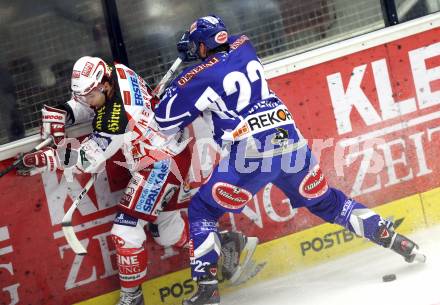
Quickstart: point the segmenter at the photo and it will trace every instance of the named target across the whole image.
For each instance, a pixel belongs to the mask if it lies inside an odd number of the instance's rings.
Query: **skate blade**
[[[412,252],[411,256],[408,258],[404,260],[408,262],[409,263],[417,262],[420,263],[425,263],[427,258],[426,259],[426,255],[421,253],[416,249],[415,248]]]
[[[426,255],[425,255],[421,253],[415,253],[414,261],[421,263],[425,263],[426,261]]]
[[[233,284],[237,283],[238,280],[241,276],[246,267],[249,263],[254,253],[259,242],[259,239],[256,237],[248,237],[247,240],[246,244],[240,256],[240,261],[239,265],[229,281]]]
[[[266,263],[266,262],[261,263],[257,264],[256,263],[255,261],[251,261],[244,269],[240,276],[233,284],[231,281],[229,285],[237,286],[242,284],[246,282],[255,276],[265,267]]]

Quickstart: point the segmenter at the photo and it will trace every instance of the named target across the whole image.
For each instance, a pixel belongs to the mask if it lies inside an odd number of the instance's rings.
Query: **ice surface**
[[[417,263],[409,264],[404,261],[402,257],[387,249],[375,246],[364,251],[322,264],[300,272],[293,272],[287,276],[270,281],[265,282],[222,296],[221,304],[234,305],[322,305],[336,304],[342,305],[440,305],[440,225],[419,231],[408,236],[419,244],[421,249],[427,256],[427,262],[423,264]],[[396,273],[397,279],[391,282],[382,282],[382,275]]]

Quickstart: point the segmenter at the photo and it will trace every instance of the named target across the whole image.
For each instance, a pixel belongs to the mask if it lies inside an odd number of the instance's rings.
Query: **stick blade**
[[[78,239],[76,235],[72,226],[68,225],[62,224],[62,229],[65,237],[69,245],[75,253],[75,254],[80,255],[86,255],[87,251]]]

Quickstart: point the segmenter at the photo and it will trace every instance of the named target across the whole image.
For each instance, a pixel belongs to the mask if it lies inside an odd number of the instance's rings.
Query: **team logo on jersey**
[[[131,70],[125,67],[126,68],[117,67],[116,69],[119,81],[120,90],[123,100],[124,105],[131,106],[145,106],[151,109],[151,102],[152,98],[151,94],[151,90],[142,78]]]
[[[120,132],[122,128],[125,128],[124,121],[124,114],[125,114],[123,110],[122,105],[115,101],[113,104],[107,107],[105,105],[101,107],[97,110],[93,127],[97,131],[105,131],[109,133],[116,133]],[[111,109],[107,108],[111,107]]]
[[[244,43],[250,39],[245,35],[243,35],[241,36],[230,45],[230,49],[233,50],[234,50],[238,48]]]
[[[250,132],[249,128],[247,124],[246,124],[241,127],[233,131],[233,138],[236,139],[244,137]]]
[[[180,86],[184,86],[186,84],[192,79],[199,73],[210,67],[211,67],[219,62],[218,58],[214,56],[215,57],[211,58],[209,62],[205,62],[195,67],[180,77],[180,78],[177,82]]]
[[[324,175],[320,168],[317,164],[303,179],[300,185],[299,191],[302,196],[308,199],[311,199],[319,197],[325,193],[328,189],[328,185]]]
[[[246,190],[242,188],[223,182],[217,182],[212,189],[212,195],[215,201],[223,207],[230,209],[239,209],[243,207],[246,203],[252,199],[252,194]]]
[[[154,168],[151,170],[147,180],[146,181],[144,188],[136,205],[135,210],[142,213],[149,214],[157,214],[157,210],[155,209],[157,205],[159,195],[166,180],[170,171],[170,160],[164,160],[162,161],[156,162]]]
[[[120,122],[121,118],[122,107],[120,104],[116,103],[114,103],[111,111],[111,115],[110,117],[107,121],[107,129],[115,133],[121,130]]]
[[[138,81],[136,77],[137,76],[130,76],[130,80],[132,89],[134,94],[135,105],[142,106],[143,104],[142,94],[140,89]]]
[[[88,77],[94,66],[92,63],[88,62],[87,62],[84,67],[81,73],[83,76]]]
[[[292,120],[292,116],[285,106],[281,108],[275,109],[256,114],[251,117],[248,117],[246,120],[250,128],[251,132],[267,130],[265,129],[269,128],[273,128],[280,125]]]
[[[229,133],[225,133],[222,139],[227,140],[240,140],[254,134],[265,131],[285,125],[294,123],[291,115],[286,106],[282,105],[277,108],[249,115],[237,126],[235,130]]]
[[[225,31],[220,31],[220,32],[216,34],[214,40],[219,44],[223,44],[227,42],[228,38],[228,33]]]

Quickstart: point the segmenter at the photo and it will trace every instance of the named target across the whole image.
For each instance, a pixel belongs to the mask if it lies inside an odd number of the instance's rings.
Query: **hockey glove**
[[[189,37],[189,31],[186,31],[182,36],[180,40],[177,44],[177,50],[179,54],[179,57],[185,62],[189,62],[194,61],[198,59],[196,47],[195,47],[194,43],[190,42]]]
[[[52,137],[56,145],[59,145],[61,141],[65,138],[65,130],[66,118],[67,114],[66,111],[45,105],[44,104],[42,111],[42,116],[41,139],[47,139],[48,137]]]
[[[32,176],[43,172],[48,171],[52,172],[59,168],[59,161],[56,152],[53,148],[46,147],[42,149],[33,153],[28,153],[23,156],[23,166],[16,172],[20,175],[25,176]]]

